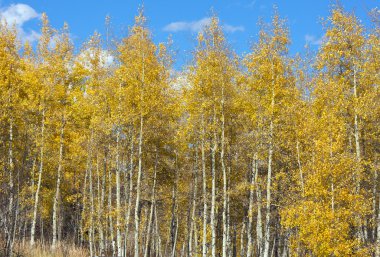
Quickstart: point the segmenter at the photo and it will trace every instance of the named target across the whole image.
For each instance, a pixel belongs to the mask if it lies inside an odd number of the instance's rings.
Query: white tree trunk
[[[242,226],[240,236],[240,256],[245,256],[245,243],[244,236],[246,232],[246,224],[245,219],[244,217],[242,224]]]
[[[258,161],[256,158],[255,163],[255,176],[254,181],[256,190],[257,204],[257,219],[256,226],[257,244],[257,248],[258,256],[262,257],[263,255],[264,242],[263,241],[263,234],[262,215],[262,201],[261,190],[260,185],[258,179],[259,179],[258,174]]]
[[[172,192],[172,215],[170,231],[171,251],[171,256],[174,257],[176,252],[177,235],[178,229],[178,223],[177,210],[178,206],[177,204],[178,184],[179,175],[178,164],[178,160],[177,151],[175,154],[175,180]]]
[[[134,244],[134,256],[139,257],[139,232],[140,220],[139,215],[141,186],[142,168],[142,155],[143,133],[143,126],[144,122],[143,115],[144,91],[145,79],[145,54],[146,53],[142,52],[142,69],[141,74],[140,97],[139,101],[140,103],[140,125],[139,132],[138,155],[138,169],[136,189],[136,193],[135,216],[135,223]]]
[[[152,190],[151,205],[150,213],[148,222],[148,226],[147,231],[145,248],[144,257],[148,257],[149,250],[150,246],[151,228],[153,220],[153,216],[155,205],[155,193],[156,185],[157,169],[158,157],[156,151],[156,157],[154,171],[153,186]]]
[[[99,255],[103,255],[104,253],[104,239],[103,226],[102,217],[103,219],[102,212],[103,205],[102,198],[102,190],[101,188],[103,187],[101,179],[99,164],[99,154],[97,153],[96,163],[97,177],[97,210],[96,208],[97,216],[97,227],[99,234]]]
[[[191,217],[191,221],[190,228],[191,228],[190,232],[188,245],[189,249],[189,256],[193,256],[193,249],[192,245],[193,241],[193,233],[194,235],[194,241],[195,245],[194,247],[195,253],[197,250],[196,242],[197,240],[197,234],[195,220],[195,216],[197,204],[196,198],[197,198],[198,177],[198,149],[196,145],[195,150],[195,164],[194,171],[193,190],[192,209]]]
[[[90,218],[89,238],[90,252],[91,256],[94,256],[94,222],[93,218],[94,214],[94,204],[93,185],[92,165],[92,133],[91,136],[89,143],[89,154],[87,168],[89,172],[88,171],[89,181],[89,189],[90,205],[89,220]]]
[[[115,254],[115,244],[114,239],[115,241],[114,234],[114,230],[113,219],[111,213],[113,212],[112,203],[112,191],[113,187],[112,182],[112,175],[111,170],[112,169],[108,168],[108,213],[109,227],[108,225],[109,230],[109,234],[111,242],[112,252],[114,256]],[[110,149],[110,146],[107,148]],[[112,160],[111,156],[110,159],[111,160]]]
[[[217,138],[216,127],[213,128],[214,131],[213,140],[213,145],[211,149],[211,168],[212,184],[211,205],[210,221],[211,229],[211,241],[212,239],[211,245],[212,257],[216,257],[216,231],[215,220],[216,198],[216,169],[215,165],[216,165],[215,161],[217,146]],[[214,125],[216,126],[216,111],[214,106],[214,116],[213,114]]]
[[[39,172],[38,177],[37,188],[35,194],[34,206],[33,211],[33,216],[31,228],[31,233],[30,244],[33,246],[35,242],[35,230],[37,218],[37,214],[39,199],[39,194],[41,186],[42,177],[44,160],[44,140],[45,120],[45,109],[43,109],[42,112],[41,132],[40,159]]]
[[[271,121],[270,126],[270,139],[269,146],[268,163],[267,184],[266,206],[266,210],[265,229],[265,234],[264,253],[264,257],[269,257],[270,243],[270,226],[271,206],[271,186],[272,166],[273,146],[273,121]]]
[[[156,242],[157,245],[156,250],[156,255],[160,257],[162,256],[161,249],[161,239],[159,231],[159,227],[157,215],[157,208],[155,204],[154,209],[154,213],[155,219],[154,217],[155,222],[155,226]]]
[[[204,118],[202,114],[202,143],[201,141],[202,169],[203,189],[203,228],[202,249],[202,255],[203,257],[207,257],[207,217],[208,213],[207,194],[207,186],[206,167],[205,146],[205,137]]]
[[[104,213],[105,203],[106,187],[106,183],[107,163],[107,152],[105,149],[103,164],[103,170],[101,186],[102,186],[101,191],[100,199],[99,212],[99,216],[100,238],[101,242],[100,243],[100,254],[103,255],[105,250],[107,249],[107,245],[104,234]]]
[[[247,257],[251,257],[252,256],[253,242],[252,232],[253,220],[253,213],[254,195],[254,191],[255,165],[255,160],[253,160],[252,163],[250,178],[250,183],[249,200],[248,217],[247,236],[248,240],[247,247]]]
[[[134,247],[135,257],[139,257],[139,229],[140,221],[139,217],[140,199],[141,184],[142,168],[142,152],[143,132],[143,116],[141,112],[140,117],[140,130],[139,134],[138,155],[138,172],[137,176],[136,193],[135,216],[134,214],[135,224],[135,228],[134,239],[135,243]]]
[[[220,154],[222,171],[223,177],[223,211],[222,215],[223,223],[223,235],[222,252],[222,256],[225,257],[227,256],[228,247],[227,242],[227,203],[228,205],[227,198],[227,176],[224,158],[225,148],[225,123],[224,102],[224,84],[222,87],[222,92],[221,107],[222,111],[221,116],[221,150]]]
[[[14,118],[10,117],[9,132],[9,146],[8,150],[9,166],[9,179],[8,183],[9,189],[9,197],[8,214],[9,220],[5,223],[7,235],[7,243],[10,251],[12,251],[12,248],[10,247],[11,243],[10,241],[12,236],[11,235],[11,230],[13,222],[13,215],[14,195],[13,197],[14,191],[14,186],[13,175],[14,171],[13,150],[13,119]]]
[[[122,256],[122,243],[120,214],[121,212],[121,203],[120,182],[120,173],[119,154],[119,150],[120,132],[118,127],[116,142],[116,164],[115,162],[116,168],[116,221],[117,251],[117,256]]]
[[[129,235],[129,231],[130,215],[132,207],[133,187],[133,174],[134,164],[133,160],[134,156],[134,135],[132,130],[131,142],[130,151],[130,158],[129,177],[129,190],[128,203],[127,210],[125,216],[125,237],[127,238]],[[127,249],[123,249],[125,250],[125,256],[127,256]],[[128,244],[128,242],[126,242],[126,247]]]
[[[272,169],[273,147],[273,140],[274,134],[273,130],[274,130],[273,126],[274,118],[275,96],[274,81],[274,74],[272,74],[272,89],[271,108],[271,112],[269,132],[269,140],[268,161],[267,184],[266,204],[266,208],[265,231],[264,253],[264,257],[269,257],[270,245],[270,228],[271,206],[271,185]],[[272,66],[272,73],[274,72],[273,69],[273,63]]]
[[[57,215],[59,207],[60,184],[61,178],[61,174],[63,158],[64,137],[65,119],[63,115],[62,120],[61,131],[60,136],[60,140],[59,155],[57,173],[56,188],[56,192],[53,201],[53,220],[52,233],[53,237],[52,242],[52,249],[56,249],[57,237],[57,221],[58,215]]]
[[[172,249],[171,257],[175,257],[176,255],[176,249],[178,234],[178,216],[176,219],[176,224],[177,224],[175,228],[174,239],[174,241]]]

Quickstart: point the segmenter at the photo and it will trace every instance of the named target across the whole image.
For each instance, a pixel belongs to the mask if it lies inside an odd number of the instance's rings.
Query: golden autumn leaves
[[[200,32],[192,63],[176,78],[172,78],[170,44],[154,44],[142,10],[138,15],[127,37],[113,45],[107,32],[106,48],[99,33],[95,33],[76,55],[67,24],[59,32],[50,27],[47,17],[43,16],[42,36],[36,49],[27,44],[21,48],[15,31],[2,24],[0,28],[0,63],[1,143],[0,175],[3,209],[1,227],[7,253],[11,253],[17,240],[29,240],[32,246],[37,240],[47,240],[55,250],[60,241],[71,241],[89,250],[90,255],[145,256],[311,256],[380,256],[380,223],[378,178],[379,158],[379,96],[380,52],[379,27],[368,31],[354,15],[336,7],[327,21],[325,38],[314,60],[294,58],[288,54],[289,32],[285,22],[276,12],[270,25],[261,25],[258,40],[247,55],[241,58],[230,49],[217,16],[213,16],[210,23]],[[173,85],[182,79],[183,85]]]

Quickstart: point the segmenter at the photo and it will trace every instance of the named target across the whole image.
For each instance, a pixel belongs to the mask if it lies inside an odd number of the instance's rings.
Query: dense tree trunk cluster
[[[314,59],[291,57],[288,53],[289,33],[284,20],[275,12],[271,23],[261,26],[258,40],[246,56],[238,57],[228,46],[218,19],[215,15],[199,34],[192,63],[182,72],[173,76],[170,44],[154,44],[142,10],[136,17],[127,37],[113,45],[107,32],[105,43],[96,32],[76,55],[67,24],[59,31],[52,29],[45,14],[37,47],[18,43],[16,30],[5,24],[0,25],[0,228],[1,256],[12,256],[12,250],[23,245],[49,244],[52,252],[61,244],[70,243],[86,249],[91,256],[224,256],[268,257],[280,256],[380,256],[380,192],[379,188],[380,146],[380,28],[375,14],[372,30],[366,29],[353,14],[336,7],[327,20],[323,42]]]

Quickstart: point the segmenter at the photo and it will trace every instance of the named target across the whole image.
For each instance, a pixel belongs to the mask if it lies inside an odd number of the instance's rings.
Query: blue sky
[[[280,15],[288,20],[291,36],[292,44],[290,48],[290,53],[302,52],[307,41],[316,49],[323,34],[320,18],[328,16],[331,4],[336,1],[326,0],[243,0],[191,0],[187,1],[171,0],[144,0],[144,4],[149,26],[153,33],[154,42],[164,42],[171,33],[174,43],[174,48],[177,52],[176,60],[177,60],[176,68],[179,68],[190,60],[191,52],[196,44],[195,37],[197,32],[207,21],[211,8],[218,14],[224,27],[227,38],[232,48],[241,55],[249,51],[249,47],[257,38],[258,27],[257,23],[260,16],[268,22],[273,12],[273,5],[277,5]],[[106,14],[111,16],[114,33],[119,38],[126,35],[128,26],[133,25],[133,20],[142,1],[122,0],[28,0],[13,1],[7,0],[0,0],[0,15],[8,20],[12,20],[16,22],[22,37],[33,41],[38,38],[40,21],[39,17],[42,12],[46,12],[54,28],[61,28],[65,20],[68,24],[77,49],[95,30],[104,34],[104,22]],[[370,24],[366,13],[373,7],[380,6],[380,0],[340,0],[346,10],[355,12],[365,25]]]

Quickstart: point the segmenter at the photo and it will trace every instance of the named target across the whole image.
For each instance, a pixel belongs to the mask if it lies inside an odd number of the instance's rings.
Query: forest
[[[373,23],[365,26],[355,14],[335,5],[323,22],[324,38],[317,51],[294,55],[289,54],[290,34],[286,19],[282,18],[274,7],[271,23],[258,22],[258,38],[246,55],[240,56],[231,49],[216,13],[197,36],[191,62],[180,71],[173,69],[175,58],[171,41],[155,44],[142,7],[138,12],[125,37],[115,41],[110,32],[110,18],[106,17],[107,34],[94,33],[84,45],[78,48],[72,42],[68,25],[58,29],[52,27],[46,14],[41,17],[41,36],[36,45],[20,41],[15,28],[2,21],[0,28],[0,256],[145,256],[169,257],[212,256],[234,257],[341,256],[380,256],[380,11],[376,8],[367,14]]]

